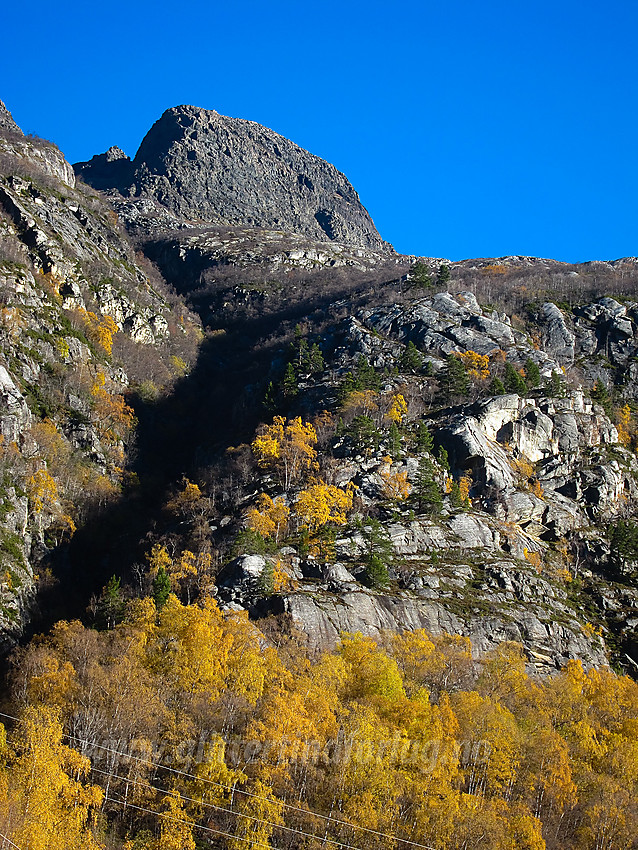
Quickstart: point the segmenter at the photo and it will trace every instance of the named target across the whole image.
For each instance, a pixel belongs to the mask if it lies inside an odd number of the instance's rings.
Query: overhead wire
[[[254,838],[246,838],[229,833],[183,819],[178,818],[155,810],[133,804],[125,800],[119,800],[114,797],[109,797],[109,801],[117,803],[122,805],[126,808],[134,809],[148,814],[152,814],[162,819],[186,825],[190,827],[198,830],[249,843],[254,847],[264,847],[270,850],[278,850],[271,845],[256,841]]]
[[[357,846],[330,839],[258,817],[194,798],[190,797],[179,792],[180,799],[189,802],[269,826],[284,831],[323,842],[327,842],[343,850],[362,850]],[[119,804],[127,808],[131,808],[155,815],[158,817],[217,834],[252,843],[259,846],[270,847],[272,845],[262,844],[250,839],[202,825],[194,821],[178,818],[163,812],[137,805],[125,799],[119,799],[111,793],[107,793],[106,802]],[[169,794],[168,790],[143,781],[137,778],[128,777],[91,767],[91,772],[128,783],[133,786],[138,786],[162,793]],[[14,847],[20,850],[9,838],[0,834],[0,838],[5,840]]]
[[[321,841],[329,840],[330,844],[348,850],[361,850],[358,847],[332,839],[325,839],[320,836],[295,828],[286,826],[254,815],[241,812],[185,795],[179,792],[181,799],[226,813],[265,824],[284,831]],[[111,773],[95,768],[91,768],[92,772],[97,773],[129,783],[134,786],[138,785],[162,793],[168,793],[167,790],[140,780]],[[267,800],[270,802],[281,802],[279,801]],[[310,811],[305,814],[312,814]]]
[[[281,830],[317,840],[322,841],[327,840],[320,836],[262,818],[241,812],[201,800],[187,796],[179,792],[182,800],[195,803],[202,806],[215,809],[219,811],[268,825]],[[166,789],[155,786],[136,779],[132,779],[92,768],[93,772],[101,773],[101,774],[127,782],[134,786],[139,785],[163,793],[167,793]],[[358,847],[331,839],[328,839],[330,843],[346,850],[361,850]],[[269,802],[278,802],[270,800]],[[109,801],[113,798],[109,797]]]
[[[235,794],[239,794],[267,802],[273,802],[261,795],[221,783],[165,765],[142,758],[80,738],[69,733],[64,733],[67,738],[124,758],[133,760],[139,763],[211,785]],[[406,839],[336,818],[330,815],[324,815],[302,807],[280,801],[278,801],[282,807],[292,811],[300,812],[305,815],[315,817],[332,823],[361,831],[376,836],[424,850],[436,850],[436,848],[412,840]],[[0,711],[0,717],[4,717],[20,723],[21,719]]]

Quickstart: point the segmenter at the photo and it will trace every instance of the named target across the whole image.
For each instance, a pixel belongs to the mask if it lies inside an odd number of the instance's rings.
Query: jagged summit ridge
[[[23,135],[22,131],[13,118],[10,112],[2,100],[0,100],[0,129],[7,131],[9,131]]]
[[[132,162],[115,148],[75,166],[77,174],[98,189],[116,189],[129,198],[152,197],[181,218],[215,224],[248,225],[300,233],[319,241],[335,241],[374,248],[386,247],[357,193],[344,175],[333,166],[271,130],[251,121],[223,116],[216,112],[191,106],[177,106],[166,111],[145,136]]]

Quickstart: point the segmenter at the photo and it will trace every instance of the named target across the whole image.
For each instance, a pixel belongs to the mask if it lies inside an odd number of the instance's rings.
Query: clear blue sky
[[[133,156],[146,130],[167,107],[188,103],[262,123],[336,165],[352,181],[380,231],[400,252],[451,258],[527,254],[571,261],[638,255],[636,142],[638,117],[638,4],[633,0],[437,0],[383,2],[352,0],[237,2],[209,0],[169,3],[131,0],[123,5],[32,0],[25,9],[12,2],[3,8],[3,48],[0,60],[0,95],[22,128],[54,140],[71,161],[83,160],[115,143]]]

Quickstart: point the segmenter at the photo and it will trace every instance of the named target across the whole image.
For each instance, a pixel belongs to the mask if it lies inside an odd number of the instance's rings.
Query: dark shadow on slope
[[[282,300],[276,309],[252,318],[239,315],[227,322],[225,332],[207,337],[201,347],[196,365],[168,396],[155,403],[136,402],[138,421],[135,456],[129,468],[139,477],[139,485],[78,529],[67,549],[54,553],[51,564],[58,584],[41,594],[39,609],[26,637],[48,628],[57,620],[83,616],[92,596],[98,593],[113,574],[130,582],[132,566],[143,561],[153,536],[164,531],[162,509],[170,489],[179,486],[184,476],[197,479],[199,470],[220,464],[228,447],[251,441],[259,423],[269,417],[262,405],[264,388],[274,359],[280,358],[286,334],[291,335],[296,323],[307,321],[315,328],[328,320],[330,306],[339,294],[353,305],[368,300],[379,287],[378,279],[362,285],[359,279],[354,290],[345,285],[340,293],[326,292],[289,304]]]

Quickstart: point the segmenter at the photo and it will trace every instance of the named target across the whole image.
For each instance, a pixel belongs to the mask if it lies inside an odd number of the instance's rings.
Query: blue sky
[[[457,259],[525,253],[575,262],[638,254],[636,141],[638,117],[638,4],[633,0],[533,0],[460,0],[382,3],[375,0],[287,2],[136,2],[120,5],[32,0],[26,13],[11,3],[2,11],[5,35],[0,63],[0,95],[22,128],[55,141],[71,161],[83,160],[115,143],[133,156],[147,128],[170,106],[189,103],[262,123],[336,165],[352,182],[381,232],[400,252]]]

